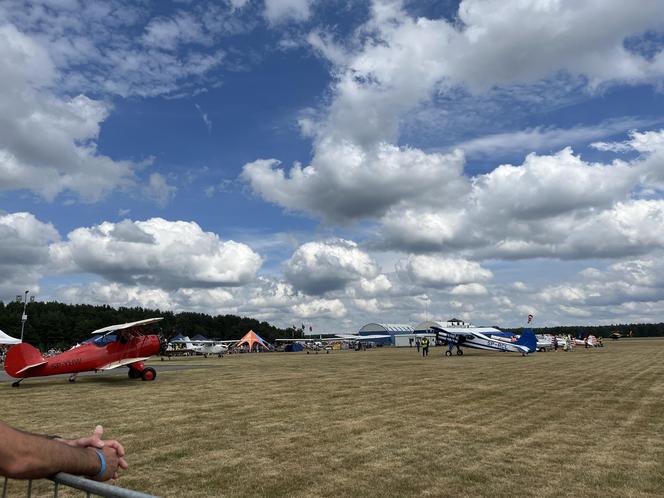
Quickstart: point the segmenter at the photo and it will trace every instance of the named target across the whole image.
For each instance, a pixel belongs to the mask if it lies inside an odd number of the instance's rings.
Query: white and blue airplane
[[[503,352],[511,352],[520,353],[524,356],[537,351],[537,340],[534,333],[530,330],[525,331],[516,342],[509,342],[502,340],[490,338],[490,335],[498,329],[490,327],[449,327],[441,323],[437,323],[430,327],[436,337],[436,343],[442,345],[447,345],[448,349],[445,354],[452,357],[452,350],[456,346],[457,350],[456,354],[460,356],[464,354],[462,347]]]
[[[537,348],[537,352],[543,352],[554,349],[554,336],[549,334],[536,334]],[[496,330],[496,332],[486,333],[490,338],[497,339],[506,342],[517,342],[519,335],[510,331],[502,331]],[[558,338],[559,344],[562,347],[562,338]]]

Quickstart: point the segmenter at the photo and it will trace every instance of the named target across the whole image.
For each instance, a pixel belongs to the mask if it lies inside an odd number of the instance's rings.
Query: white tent
[[[0,344],[17,344],[21,342],[20,339],[17,339],[6,334],[0,330]]]

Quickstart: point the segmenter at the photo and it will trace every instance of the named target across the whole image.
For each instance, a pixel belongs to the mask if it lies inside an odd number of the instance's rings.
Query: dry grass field
[[[156,382],[129,381],[125,376],[89,376],[71,385],[64,379],[27,380],[19,389],[12,389],[7,381],[0,386],[0,404],[3,420],[31,431],[75,436],[90,432],[96,423],[104,424],[107,436],[120,438],[126,445],[131,468],[118,480],[120,485],[166,496],[289,496],[300,497],[345,496],[606,496],[625,497],[664,496],[664,340],[620,340],[597,350],[540,353],[524,358],[517,355],[468,351],[464,357],[443,358],[438,347],[426,361],[412,349],[382,349],[360,352],[231,355],[222,359],[177,359],[169,364],[201,365],[205,368],[160,372]],[[26,489],[14,481],[12,492]],[[151,361],[159,369],[161,361]]]

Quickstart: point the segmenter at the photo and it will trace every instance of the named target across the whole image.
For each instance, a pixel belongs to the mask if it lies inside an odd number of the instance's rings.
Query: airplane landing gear
[[[20,384],[23,379],[20,379],[16,381],[11,384],[13,388],[18,388]]]
[[[132,368],[129,368],[128,373],[129,378],[132,379],[136,379],[141,378],[141,372],[138,371]]]
[[[144,369],[141,373],[141,377],[143,381],[151,381],[155,380],[157,375],[156,371],[152,368],[149,367]]]
[[[463,356],[464,352],[463,354],[463,350],[459,349],[458,348],[456,354],[459,356]]]
[[[76,380],[77,374],[73,374],[69,377],[68,381],[71,383],[74,383]]]
[[[450,357],[452,356],[452,352],[449,350],[448,349],[445,353],[446,356]]]

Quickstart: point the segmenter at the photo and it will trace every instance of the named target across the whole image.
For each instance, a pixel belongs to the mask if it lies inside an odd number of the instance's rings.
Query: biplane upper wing
[[[128,323],[121,324],[108,326],[94,331],[91,334],[93,335],[104,334],[115,331],[129,328],[134,327],[147,325],[159,321],[163,319],[163,317],[159,317],[155,318],[151,318]]]

